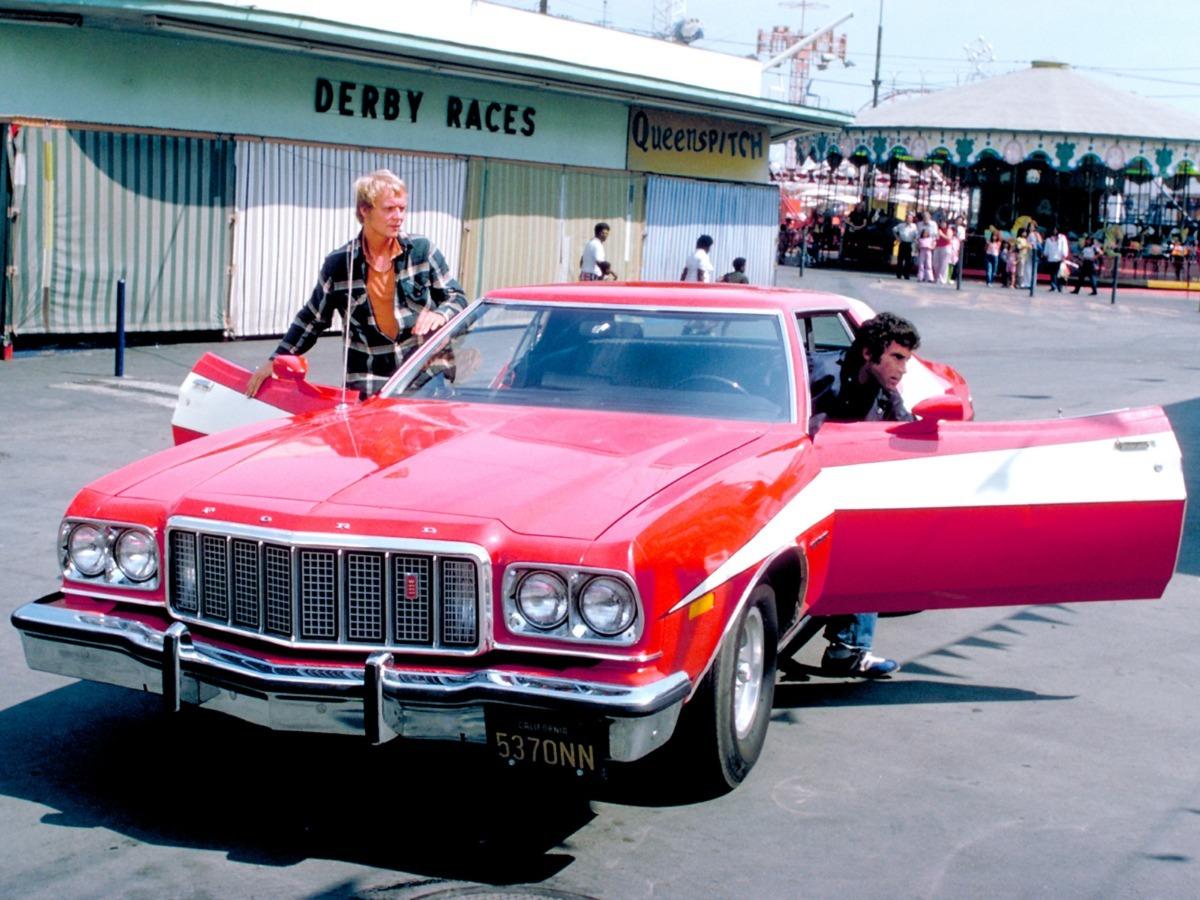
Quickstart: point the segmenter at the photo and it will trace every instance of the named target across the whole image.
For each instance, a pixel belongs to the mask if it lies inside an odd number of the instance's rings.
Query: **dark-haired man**
[[[685,265],[680,277],[680,281],[691,282],[713,282],[715,270],[710,258],[710,253],[715,241],[710,235],[702,234],[697,240],[695,249]]]
[[[814,415],[810,428],[814,433],[823,421],[909,421],[913,419],[897,389],[914,350],[919,346],[920,338],[914,326],[908,320],[884,311],[861,325],[853,343],[845,354],[838,378],[831,375],[817,381],[813,388]],[[874,613],[829,617],[824,634],[829,643],[822,660],[822,669],[829,674],[869,678],[884,677],[898,670],[900,666],[893,660],[877,656],[871,652],[877,617]]]
[[[720,280],[722,283],[745,284],[749,283],[748,277],[745,273],[746,259],[743,257],[736,257],[732,262],[732,270],[724,274]]]
[[[605,222],[599,222],[594,227],[594,237],[586,243],[581,257],[579,281],[602,281],[609,271],[609,264],[606,259],[604,244],[610,233],[610,225]]]

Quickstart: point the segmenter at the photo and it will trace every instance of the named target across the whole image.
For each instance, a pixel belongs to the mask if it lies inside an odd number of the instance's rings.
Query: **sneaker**
[[[845,648],[836,648],[832,645],[824,651],[821,667],[823,674],[838,676],[873,678],[887,677],[900,669],[900,665],[896,661],[877,656],[866,650]]]

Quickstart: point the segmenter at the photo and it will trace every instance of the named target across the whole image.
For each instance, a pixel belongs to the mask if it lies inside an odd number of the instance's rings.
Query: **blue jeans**
[[[997,267],[997,256],[985,255],[985,270],[986,284],[990,286],[995,278]]]
[[[873,638],[878,616],[872,613],[829,617],[823,634],[829,642],[868,652],[873,646]]]

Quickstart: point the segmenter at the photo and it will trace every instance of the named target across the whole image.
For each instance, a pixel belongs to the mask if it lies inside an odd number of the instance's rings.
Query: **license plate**
[[[569,774],[585,778],[602,775],[607,755],[607,728],[606,724],[584,723],[518,712],[489,710],[487,717],[488,742],[494,756],[502,765]]]

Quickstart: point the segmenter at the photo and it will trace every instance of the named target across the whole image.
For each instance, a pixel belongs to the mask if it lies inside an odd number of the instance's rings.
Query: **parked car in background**
[[[917,358],[900,385],[915,422],[828,423],[810,432],[810,379],[833,370],[871,309],[858,301],[829,294],[737,286],[591,283],[497,290],[477,301],[422,347],[378,396],[362,402],[304,380],[303,360],[281,357],[261,400],[242,396],[249,372],[210,356],[201,360],[182,388],[174,425],[180,443],[83,487],[66,512],[59,535],[62,587],[15,611],[28,663],[35,669],[160,693],[170,709],[197,705],[277,729],[479,744],[505,764],[586,776],[665,752],[710,792],[730,789],[745,778],[761,752],[770,719],[778,655],[825,615],[1160,596],[1174,569],[1185,499],[1178,443],[1157,407],[1038,422],[976,422],[964,378],[945,365]]]

